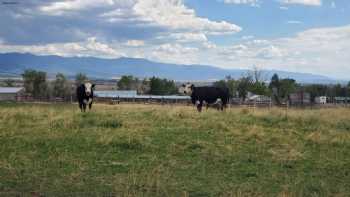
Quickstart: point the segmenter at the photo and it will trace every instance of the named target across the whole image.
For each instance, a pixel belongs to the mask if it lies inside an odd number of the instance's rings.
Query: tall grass
[[[193,107],[141,105],[95,105],[92,111],[82,114],[75,105],[60,105],[0,104],[0,196],[16,196],[21,193],[29,195],[60,196],[236,196],[350,196],[350,110],[345,108],[306,110],[299,109],[286,111],[277,108],[269,109],[255,109],[231,108],[222,113],[211,109],[198,114]]]

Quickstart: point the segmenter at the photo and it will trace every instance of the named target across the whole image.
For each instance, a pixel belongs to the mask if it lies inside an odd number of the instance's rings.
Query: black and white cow
[[[86,107],[88,104],[89,108],[90,109],[91,109],[93,101],[93,92],[95,85],[95,84],[88,83],[84,83],[77,87],[77,92],[76,90],[77,98],[79,103],[79,107],[83,113],[84,112],[86,111]]]
[[[197,106],[197,111],[201,112],[203,104],[206,104],[207,106],[220,103],[220,109],[222,110],[227,107],[227,104],[229,100],[229,92],[228,88],[223,88],[207,86],[203,87],[196,87],[192,84],[188,83],[187,84],[183,84],[179,89],[179,93],[185,94],[191,96],[191,100],[193,104]]]

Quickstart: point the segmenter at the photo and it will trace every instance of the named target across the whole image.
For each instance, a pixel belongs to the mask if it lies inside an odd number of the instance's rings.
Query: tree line
[[[225,79],[214,82],[213,86],[229,88],[230,97],[239,97],[242,101],[246,100],[249,92],[259,95],[265,95],[273,98],[276,103],[280,103],[284,102],[288,99],[290,94],[299,91],[309,92],[313,102],[317,96],[326,96],[331,98],[338,97],[350,97],[350,82],[346,85],[337,84],[333,85],[319,84],[298,84],[294,79],[288,78],[281,78],[275,73],[270,80],[258,69],[254,68],[245,74],[240,79],[235,79],[230,76],[225,77]],[[54,97],[69,98],[75,94],[75,87],[89,80],[85,74],[81,73],[76,74],[74,80],[69,80],[63,73],[57,73],[54,80],[48,80],[46,72],[31,70],[25,70],[22,75],[24,87],[27,92],[35,98],[50,98]],[[118,90],[136,90],[140,94],[165,95],[171,95],[178,94],[176,83],[172,80],[164,79],[156,77],[152,77],[147,79],[140,79],[131,75],[127,75],[120,78],[115,85]],[[14,80],[10,79],[2,81],[2,86],[14,86]]]
[[[225,87],[229,89],[230,95],[232,97],[239,97],[243,102],[247,97],[249,92],[258,95],[263,95],[271,97],[275,103],[280,104],[287,101],[289,98],[290,94],[297,92],[303,92],[310,93],[311,101],[314,102],[316,97],[321,96],[326,96],[330,98],[339,97],[350,97],[350,81],[347,85],[335,84],[298,84],[294,79],[288,78],[279,78],[278,74],[273,74],[272,79],[267,80],[263,73],[257,69],[253,69],[245,74],[239,79],[234,79],[230,76],[227,76],[225,79],[214,82],[214,86],[221,87]]]
[[[172,80],[164,79],[156,77],[152,77],[148,79],[145,79],[141,80],[136,77],[134,77],[130,75],[126,76],[122,76],[118,82],[117,83],[117,88],[120,90],[136,90],[140,94],[164,95],[172,95],[177,94],[177,88],[175,82]]]
[[[65,98],[69,98],[75,94],[75,87],[87,81],[88,81],[88,77],[84,74],[80,73],[77,74],[74,81],[70,81],[65,75],[61,73],[57,73],[54,80],[49,81],[47,77],[47,73],[42,71],[33,70],[25,70],[22,75],[23,81],[23,85],[26,92],[35,98],[50,98],[54,97]]]
[[[89,79],[84,73],[79,73],[75,75],[74,81],[68,79],[65,75],[61,73],[57,73],[54,80],[50,81],[48,80],[47,73],[42,71],[33,70],[25,70],[22,75],[23,81],[23,85],[25,89],[26,93],[30,94],[34,98],[52,98],[56,97],[68,99],[75,95],[75,88],[79,85],[89,81]],[[166,95],[170,95],[177,94],[177,88],[175,82],[171,80],[154,77],[149,79],[145,79],[141,80],[130,75],[128,76],[122,76],[120,80],[116,84],[117,90],[136,90],[140,94]],[[5,80],[3,85],[9,87],[14,85],[13,81],[9,79],[10,80]]]

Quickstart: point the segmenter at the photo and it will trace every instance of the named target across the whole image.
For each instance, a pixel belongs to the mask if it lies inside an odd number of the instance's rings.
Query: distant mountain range
[[[71,77],[80,72],[87,74],[90,78],[101,79],[110,79],[125,75],[132,75],[140,78],[156,76],[158,77],[171,79],[179,81],[210,81],[222,79],[229,75],[238,79],[248,71],[243,69],[222,69],[217,67],[205,65],[184,65],[163,63],[153,62],[145,59],[131,58],[106,59],[90,57],[65,57],[49,55],[51,56],[41,56],[25,53],[5,53],[0,55],[0,76],[17,76],[27,69],[33,69],[47,72],[49,76],[53,76],[59,72]],[[301,83],[342,83],[342,81],[334,79],[325,76],[303,73],[298,73],[274,70],[263,70],[263,74],[266,79],[270,79],[273,74],[276,73],[282,78],[292,78]]]

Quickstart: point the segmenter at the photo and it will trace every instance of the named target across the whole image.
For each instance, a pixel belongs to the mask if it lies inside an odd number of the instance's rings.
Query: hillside
[[[176,80],[187,81],[202,81],[223,79],[226,76],[230,75],[235,78],[241,77],[248,70],[236,69],[221,69],[217,67],[202,65],[182,65],[153,62],[145,59],[128,58],[110,59],[105,59],[90,57],[71,57],[49,56],[38,56],[30,54],[12,53],[7,53],[5,54],[0,54],[0,74],[5,75],[17,75],[21,73],[26,69],[33,69],[45,71],[52,76],[59,72],[72,76],[79,72],[85,73],[92,78],[108,79],[124,75],[133,75],[141,78],[154,76]],[[269,80],[274,73],[278,73],[283,78],[289,77],[295,79],[300,83],[335,83],[338,81],[325,76],[302,73],[297,73],[274,70],[264,70],[264,77]]]

